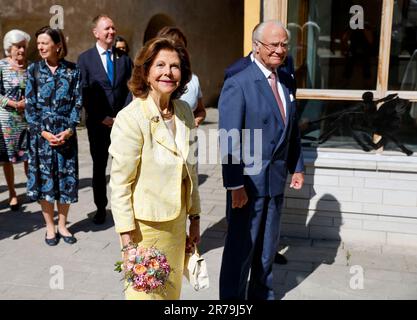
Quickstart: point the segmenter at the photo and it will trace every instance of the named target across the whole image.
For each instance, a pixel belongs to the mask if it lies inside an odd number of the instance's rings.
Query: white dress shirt
[[[106,73],[108,73],[107,68],[107,58],[106,51],[109,51],[105,49],[104,49],[97,43],[96,42],[96,47],[98,51],[103,65],[105,69]],[[113,61],[113,53],[111,56],[111,60]],[[113,51],[110,49],[109,49],[109,50]]]
[[[283,104],[285,115],[287,115],[287,105],[284,93],[284,91],[280,82],[279,81],[278,72],[276,71],[275,70],[276,74],[277,86],[280,97]],[[269,82],[271,81],[269,77],[273,73],[268,69],[261,63],[256,59],[254,59],[254,61],[256,64],[261,70],[263,74],[264,74],[268,81]]]

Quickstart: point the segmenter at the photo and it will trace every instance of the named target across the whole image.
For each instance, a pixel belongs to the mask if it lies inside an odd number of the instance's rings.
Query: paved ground
[[[38,203],[24,203],[21,212],[11,212],[8,208],[8,195],[3,173],[0,174],[0,299],[123,299],[120,275],[113,271],[113,264],[119,257],[119,244],[111,219],[103,226],[95,226],[91,221],[91,216],[94,212],[91,184],[91,165],[86,134],[86,130],[79,130],[80,148],[80,201],[71,208],[69,219],[70,229],[80,241],[72,247],[61,241],[57,247],[47,247],[44,242],[45,228]],[[284,238],[282,242],[283,252],[290,262],[284,266],[274,266],[276,296],[285,299],[417,299],[417,250],[410,248],[368,246],[364,243],[343,243],[327,241],[314,241],[306,239]],[[207,261],[211,280],[211,288],[205,291],[196,293],[185,282],[181,299],[218,299],[218,278],[222,249],[226,227],[224,217],[225,193],[222,187],[220,167],[216,165],[201,164],[199,168],[200,172],[200,189],[204,214],[202,220],[203,238],[201,249]],[[21,201],[25,201],[25,180],[22,167],[17,167],[16,172],[16,181]],[[209,109],[208,120],[204,127],[205,131],[211,128],[216,128],[217,110]]]

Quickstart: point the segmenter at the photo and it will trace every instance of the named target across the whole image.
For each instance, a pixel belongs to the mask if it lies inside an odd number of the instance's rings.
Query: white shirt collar
[[[260,69],[267,79],[269,79],[269,78],[272,73],[269,69],[268,69],[260,62],[256,59],[254,59],[254,61]]]
[[[97,41],[96,46],[96,47],[100,55],[101,55],[105,54],[107,50],[101,47],[98,43]],[[109,50],[111,50],[110,48]]]

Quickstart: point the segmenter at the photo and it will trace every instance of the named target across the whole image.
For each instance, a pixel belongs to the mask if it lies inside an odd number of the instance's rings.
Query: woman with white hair
[[[19,205],[15,189],[14,180],[14,169],[13,164],[24,162],[25,173],[27,174],[27,155],[25,150],[21,150],[21,144],[19,141],[23,131],[28,127],[24,117],[25,103],[25,89],[27,78],[26,68],[28,64],[26,54],[30,39],[28,34],[20,30],[10,30],[4,37],[4,47],[6,58],[0,61],[0,162],[3,166],[9,192],[9,203],[11,210],[16,211],[19,209]]]

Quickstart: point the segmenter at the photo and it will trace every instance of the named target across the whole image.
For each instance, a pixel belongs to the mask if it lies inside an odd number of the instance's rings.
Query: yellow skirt
[[[136,220],[136,229],[134,232],[132,241],[145,248],[153,246],[164,252],[171,267],[171,272],[169,278],[169,282],[163,294],[158,294],[141,292],[135,291],[130,285],[125,292],[125,296],[126,300],[178,300],[180,297],[183,273],[185,253],[186,231],[186,223],[185,194],[185,187],[183,183],[182,192],[182,207],[180,216],[174,220],[166,222],[153,222]]]

